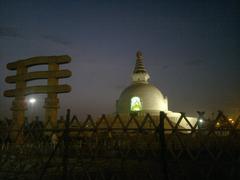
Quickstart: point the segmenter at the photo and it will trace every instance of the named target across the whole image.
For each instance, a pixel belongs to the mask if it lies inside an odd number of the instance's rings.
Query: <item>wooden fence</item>
[[[189,179],[240,179],[240,117],[230,120],[221,112],[213,119],[206,119],[203,113],[199,111],[197,121],[194,125],[190,123],[183,112],[176,123],[172,123],[164,112],[160,112],[159,117],[154,117],[147,115],[144,117],[139,117],[135,115],[129,116],[124,118],[118,115],[109,117],[104,115],[96,120],[89,115],[85,120],[78,119],[76,116],[72,116],[69,109],[65,118],[58,122],[58,126],[52,129],[50,121],[45,124],[38,120],[28,123],[26,122],[20,129],[14,129],[14,121],[7,119],[1,121],[0,128],[1,147],[0,152],[0,179],[65,179],[101,180],[132,179],[164,179],[168,180]],[[189,125],[190,129],[184,129],[180,127],[181,121],[186,121]]]

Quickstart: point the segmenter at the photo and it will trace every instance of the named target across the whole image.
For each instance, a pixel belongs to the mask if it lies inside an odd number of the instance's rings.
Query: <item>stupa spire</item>
[[[147,73],[147,72],[144,66],[143,61],[144,57],[141,51],[139,49],[136,54],[136,65],[135,63],[134,73]]]
[[[136,54],[136,62],[132,77],[133,84],[134,83],[148,83],[148,79],[150,78],[149,73],[148,75],[147,71],[144,66],[143,61],[144,58],[142,52],[138,50]]]

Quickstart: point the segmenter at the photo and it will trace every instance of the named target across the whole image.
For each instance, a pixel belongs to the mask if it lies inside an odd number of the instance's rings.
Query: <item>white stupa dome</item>
[[[119,98],[117,101],[117,113],[123,114],[136,113],[134,112],[142,113],[157,114],[161,111],[168,111],[168,102],[167,97],[166,97],[162,94],[160,90],[153,85],[148,83],[149,75],[144,67],[142,60],[143,60],[143,56],[141,52],[137,51],[137,57],[136,64],[132,77],[132,84],[125,89],[124,89]]]

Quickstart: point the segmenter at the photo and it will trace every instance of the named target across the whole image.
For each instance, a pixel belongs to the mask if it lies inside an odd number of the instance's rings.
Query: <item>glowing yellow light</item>
[[[218,122],[215,124],[218,126],[220,126],[220,123]]]
[[[231,119],[231,123],[234,123],[233,119],[232,121]]]
[[[30,98],[29,101],[29,103],[33,104],[36,103],[36,99],[34,98]]]
[[[132,97],[131,100],[131,111],[138,111],[142,110],[142,105],[139,97]]]

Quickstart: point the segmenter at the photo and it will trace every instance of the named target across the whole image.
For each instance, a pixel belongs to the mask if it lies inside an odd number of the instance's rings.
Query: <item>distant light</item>
[[[201,123],[203,123],[203,120],[201,119],[198,121]]]
[[[30,98],[29,101],[29,103],[33,104],[36,103],[36,99],[34,98]]]
[[[218,122],[215,124],[218,126],[220,126],[220,123]]]
[[[233,124],[234,124],[234,120],[231,118],[227,119]]]

